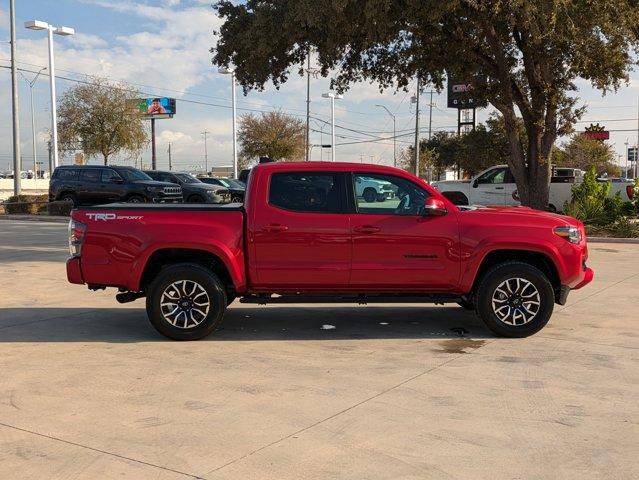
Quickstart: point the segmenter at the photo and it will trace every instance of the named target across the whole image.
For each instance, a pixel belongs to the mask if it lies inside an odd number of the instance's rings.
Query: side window
[[[101,178],[101,182],[106,183],[108,183],[117,180],[122,180],[122,178],[115,170],[109,169],[103,169],[102,172]]]
[[[486,172],[478,178],[478,184],[504,184],[507,176],[508,168],[495,168]]]
[[[371,214],[418,215],[422,213],[425,200],[428,196],[428,192],[414,183],[406,179],[390,175],[370,174],[353,174],[353,180],[358,213]]]
[[[54,172],[54,177],[61,180],[77,180],[78,178],[78,169],[72,168],[74,169],[70,169],[67,168],[63,169],[59,169],[55,171]]]
[[[269,204],[273,206],[288,210],[299,212],[330,213],[340,213],[344,212],[342,183],[340,174],[321,172],[289,172],[285,173],[275,173],[271,176],[269,190]]]
[[[80,172],[80,181],[89,182],[100,182],[100,176],[101,170],[99,169],[91,168],[89,169],[82,169]]]

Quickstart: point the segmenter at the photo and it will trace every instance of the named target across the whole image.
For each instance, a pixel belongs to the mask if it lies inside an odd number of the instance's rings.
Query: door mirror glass
[[[442,216],[447,214],[446,204],[440,199],[432,197],[429,197],[425,199],[423,212],[424,216]]]

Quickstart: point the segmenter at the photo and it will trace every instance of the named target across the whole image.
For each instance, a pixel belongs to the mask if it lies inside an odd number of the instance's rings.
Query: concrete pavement
[[[639,466],[633,454],[639,448],[639,368],[637,321],[639,276],[639,245],[592,244],[590,262],[597,274],[593,284],[572,294],[566,307],[557,307],[551,323],[536,336],[521,340],[494,339],[474,315],[459,308],[410,305],[263,307],[231,306],[222,329],[204,341],[185,343],[166,341],[149,326],[142,301],[118,306],[113,291],[95,292],[66,283],[64,263],[67,254],[65,225],[6,221],[0,222],[0,463],[0,478],[267,479],[565,479],[638,478]],[[462,328],[470,332],[462,339],[450,328]]]

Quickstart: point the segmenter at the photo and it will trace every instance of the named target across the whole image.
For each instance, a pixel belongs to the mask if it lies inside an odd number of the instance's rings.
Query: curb
[[[639,238],[627,238],[605,237],[587,237],[587,243],[605,243],[628,244],[639,244]]]
[[[70,218],[65,216],[57,216],[35,215],[26,215],[8,214],[0,215],[0,220],[28,221],[33,222],[43,222],[64,223],[68,223]]]

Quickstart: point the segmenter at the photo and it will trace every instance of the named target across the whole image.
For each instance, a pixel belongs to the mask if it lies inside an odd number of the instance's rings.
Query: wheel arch
[[[543,252],[537,251],[518,249],[496,249],[486,253],[480,263],[472,283],[471,292],[475,291],[484,275],[495,265],[509,261],[517,261],[531,265],[537,268],[547,276],[552,285],[557,296],[561,288],[561,281],[557,267],[550,256]]]
[[[194,263],[203,266],[217,275],[224,284],[228,293],[235,293],[237,288],[241,286],[241,280],[234,275],[233,270],[229,265],[224,256],[218,252],[202,248],[167,247],[154,250],[148,257],[137,282],[137,290],[145,290],[151,282],[162,270],[168,266],[180,263]]]
[[[464,192],[458,191],[446,191],[440,193],[455,205],[469,205],[469,201],[468,197]],[[460,202],[455,201],[460,199]]]

